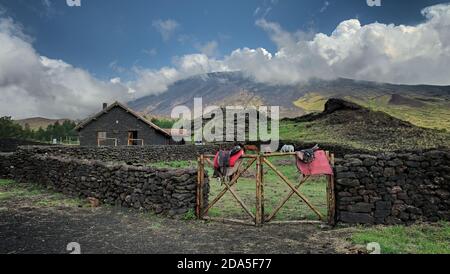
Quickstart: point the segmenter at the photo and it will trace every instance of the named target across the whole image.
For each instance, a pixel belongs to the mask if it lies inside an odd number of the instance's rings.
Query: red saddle
[[[239,159],[244,155],[244,150],[240,150],[240,151],[232,155],[231,156],[229,151],[219,151],[216,155],[214,159],[214,165],[215,169],[218,169],[224,166],[229,167],[234,167]],[[224,164],[223,161],[227,161]]]

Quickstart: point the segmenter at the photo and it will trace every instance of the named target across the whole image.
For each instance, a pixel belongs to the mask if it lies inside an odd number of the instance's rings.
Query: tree
[[[23,130],[22,137],[26,139],[33,139],[34,137],[34,133],[32,129],[31,131],[30,125],[27,123],[26,123]]]
[[[23,136],[23,131],[20,125],[19,125],[15,123],[14,122],[11,117],[7,116],[0,118],[0,138],[22,138]]]
[[[49,141],[52,139],[58,139],[69,137],[74,137],[78,135],[75,130],[76,124],[71,121],[66,121],[62,123],[57,122],[53,125],[49,125],[45,130],[40,127],[36,132],[31,129],[29,124],[25,124],[24,128],[14,122],[11,117],[2,117],[0,120],[0,138],[7,138],[26,139],[42,141]]]
[[[46,136],[45,135],[46,133],[42,128],[41,126],[34,134],[34,138],[37,140],[43,141],[46,140]]]

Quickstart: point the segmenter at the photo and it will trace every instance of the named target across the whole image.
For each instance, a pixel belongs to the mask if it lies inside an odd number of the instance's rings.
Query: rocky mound
[[[317,136],[318,140],[325,140],[369,150],[400,150],[423,149],[443,147],[449,147],[449,134],[444,132],[418,127],[412,124],[393,117],[383,112],[379,112],[373,111],[353,103],[340,99],[330,99],[326,104],[324,112],[313,114],[293,119],[285,119],[284,121],[297,123],[303,127],[303,131],[308,132],[310,137]]]
[[[324,113],[329,114],[333,113],[340,110],[364,110],[368,111],[368,110],[357,104],[341,99],[335,98],[331,98],[333,99],[330,99],[326,102],[325,107]]]
[[[291,119],[289,118],[283,119],[283,121],[305,122],[322,121],[326,121],[331,124],[351,123],[357,121],[363,121],[370,124],[397,127],[414,127],[411,123],[400,120],[389,115],[383,112],[377,112],[368,109],[355,103],[333,97],[326,102],[324,111],[320,113],[314,113],[300,117]]]

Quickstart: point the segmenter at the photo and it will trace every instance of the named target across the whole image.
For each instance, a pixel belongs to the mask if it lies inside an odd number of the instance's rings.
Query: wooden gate
[[[197,207],[196,212],[198,218],[204,220],[228,222],[261,226],[266,223],[278,224],[291,223],[289,224],[302,223],[326,223],[333,226],[335,222],[335,187],[334,176],[330,175],[326,175],[327,179],[327,206],[328,216],[324,216],[309,200],[308,197],[301,192],[301,187],[312,177],[308,176],[303,176],[297,186],[292,182],[270,162],[269,158],[277,157],[290,156],[296,157],[296,153],[271,153],[273,154],[255,155],[244,155],[241,163],[236,174],[235,174],[230,182],[223,182],[224,187],[214,199],[207,205],[203,200],[203,193],[205,170],[206,165],[214,166],[212,159],[214,159],[215,155],[201,155],[198,159]],[[272,212],[266,215],[264,209],[264,167],[266,166],[273,170],[289,188],[290,192],[276,207]],[[303,220],[293,221],[273,221],[277,214],[294,195],[297,196],[319,217],[320,221],[307,221]],[[226,218],[214,218],[208,216],[208,211],[218,203],[224,196],[228,191],[244,210],[248,216],[248,221]],[[245,204],[233,187],[238,183],[242,175],[253,165],[256,165],[255,184],[256,182],[255,205],[255,215],[252,211],[249,206]],[[334,155],[326,152],[331,165],[334,166]]]

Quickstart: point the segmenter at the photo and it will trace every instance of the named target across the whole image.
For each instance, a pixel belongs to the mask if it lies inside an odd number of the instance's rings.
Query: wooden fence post
[[[200,177],[200,212],[204,211],[203,210],[204,204],[204,196],[203,189],[204,191],[205,173],[205,156],[202,154],[200,157],[200,164],[201,168]],[[201,217],[203,217],[202,215]]]
[[[327,192],[328,212],[328,224],[331,225],[335,225],[335,214],[336,208],[335,187],[335,182],[334,175],[331,175],[327,176]],[[335,164],[335,157],[334,153],[329,155],[329,160],[332,167],[334,170]]]
[[[200,177],[201,173],[201,164],[200,155],[197,159],[197,165],[198,169],[197,174],[197,178],[196,201],[196,215],[198,219],[201,219],[201,212],[202,214],[201,203],[200,201],[201,199],[200,195],[201,181]]]
[[[257,158],[256,167],[256,206],[255,225],[257,226],[261,226],[263,222],[262,209],[262,201],[261,197],[262,191],[261,192],[262,169],[261,156],[260,154]]]
[[[203,195],[204,181],[205,172],[204,171],[205,166],[204,161],[204,155],[202,155],[198,157],[198,162],[197,183],[197,197],[196,214],[198,219],[202,219],[203,217],[203,207],[204,203],[203,199],[204,199]]]
[[[260,187],[261,211],[261,221],[263,225],[265,221],[265,220],[264,199],[265,195],[264,194],[264,164],[263,157],[265,156],[261,156],[260,159],[261,178],[260,183]]]

